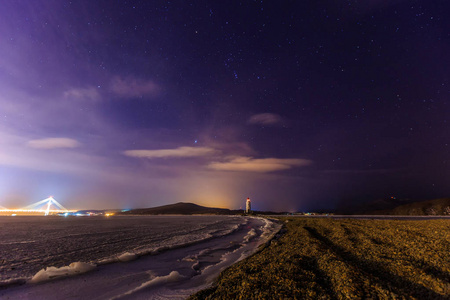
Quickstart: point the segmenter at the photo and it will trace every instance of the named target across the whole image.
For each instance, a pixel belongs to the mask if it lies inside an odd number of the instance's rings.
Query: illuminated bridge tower
[[[245,213],[247,214],[251,213],[251,202],[250,198],[247,198],[246,202],[246,206]]]
[[[34,210],[44,212],[45,216],[46,216],[53,212],[69,212],[69,210],[68,210],[64,207],[57,201],[51,196],[50,197],[30,205],[22,209],[25,210]],[[50,209],[52,205],[56,206],[60,210],[52,210]],[[36,209],[40,206],[44,206],[40,208],[42,209]]]

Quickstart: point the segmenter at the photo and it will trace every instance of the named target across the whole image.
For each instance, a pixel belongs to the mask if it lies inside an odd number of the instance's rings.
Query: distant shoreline
[[[359,219],[364,220],[362,219],[377,220],[393,220],[397,219],[402,220],[429,220],[442,219],[446,219],[450,220],[450,216],[446,215],[431,216],[429,215],[327,215],[329,216],[321,215],[290,215],[285,217],[304,218],[318,218],[341,219]],[[278,215],[273,215],[273,217],[281,217]]]

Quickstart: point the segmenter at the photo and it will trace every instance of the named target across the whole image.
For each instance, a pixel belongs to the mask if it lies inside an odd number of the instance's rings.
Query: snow
[[[30,281],[30,283],[38,283],[47,281],[58,278],[76,275],[88,272],[94,270],[97,265],[88,263],[81,262],[73,262],[69,266],[59,267],[61,268],[53,267],[48,267],[39,271],[39,272],[34,275]]]
[[[110,218],[98,217],[80,218],[40,217],[0,218],[0,284],[6,286],[15,284],[15,280],[24,278],[28,280],[40,270],[50,266],[67,266],[72,262],[91,262],[98,265],[110,264],[119,262],[118,257],[127,252],[136,254],[138,257],[150,255],[159,255],[163,252],[178,248],[183,248],[196,243],[202,243],[211,239],[229,234],[233,231],[237,230],[240,225],[246,222],[244,218],[237,216],[119,216]]]
[[[137,259],[138,255],[137,255],[134,253],[127,252],[125,253],[121,254],[123,255],[118,256],[118,260],[121,262],[127,262]]]
[[[27,279],[25,278],[15,278],[13,279],[9,279],[0,281],[0,288],[3,287],[11,286],[17,284],[22,284],[26,283]]]
[[[143,283],[139,286],[120,295],[111,298],[111,300],[121,298],[125,296],[130,295],[142,290],[169,282],[174,282],[178,281],[183,278],[185,277],[181,275],[177,271],[173,271],[168,274],[169,275],[163,276],[158,276],[148,281]]]
[[[255,237],[256,237],[257,233],[255,229],[253,227],[244,238],[244,243],[247,243]]]
[[[77,262],[61,268],[53,267],[44,268],[35,274],[27,284],[13,285],[0,289],[0,299],[32,299],[36,300],[69,299],[147,299],[155,298],[168,299],[184,299],[201,289],[209,287],[222,270],[254,253],[260,245],[266,243],[268,238],[274,234],[279,225],[262,218],[239,218],[242,225],[235,227],[237,219],[230,219],[229,223],[218,223],[206,228],[200,228],[201,232],[191,231],[194,237],[195,243],[189,242],[188,236],[181,238],[176,238],[169,236],[171,244],[167,244],[154,246],[154,243],[123,250],[117,254],[105,264],[95,264]],[[154,249],[162,250],[160,246],[165,246],[167,250],[156,253],[147,250]],[[206,239],[201,239],[206,233],[215,237]],[[158,237],[153,231],[152,241],[156,241]],[[223,231],[232,232],[224,236]],[[87,272],[95,268],[97,272]],[[164,238],[163,231],[159,238]],[[168,220],[159,217],[158,220]],[[140,254],[147,252],[148,256]],[[224,220],[219,217],[215,220]],[[174,224],[169,222],[167,226]],[[224,224],[229,226],[224,228]]]

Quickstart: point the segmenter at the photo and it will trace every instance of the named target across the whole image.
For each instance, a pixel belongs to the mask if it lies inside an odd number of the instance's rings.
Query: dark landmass
[[[334,214],[354,215],[407,215],[416,216],[427,215],[431,216],[436,215],[450,215],[450,198],[444,198],[424,201],[414,202],[408,199],[402,199],[390,198],[388,199],[381,199],[362,205],[351,205],[337,210]],[[179,203],[150,208],[132,209],[133,210],[119,212],[116,214],[123,215],[190,215],[205,214],[212,215],[237,215],[244,214],[244,210],[233,210],[221,208],[207,207],[202,206],[192,203],[179,202]],[[257,215],[290,215],[290,213],[284,212],[260,211],[253,211],[252,214]],[[312,214],[326,214],[323,212],[315,212]],[[330,210],[327,213],[333,214]]]
[[[380,199],[364,204],[359,204],[349,203],[340,207],[336,212],[336,214],[359,215],[413,215],[417,216],[422,215],[450,215],[450,198],[445,198],[422,201],[413,201],[409,199],[398,199],[393,197],[386,199]]]
[[[281,218],[285,226],[277,237],[263,250],[223,271],[216,282],[212,287],[191,296],[189,300],[212,299],[450,299],[450,289],[448,283],[450,279],[450,242],[450,228],[447,220],[405,221],[391,220],[361,220],[289,217]]]
[[[336,214],[367,214],[372,213],[375,211],[388,210],[393,209],[398,206],[415,202],[409,199],[400,199],[393,197],[389,198],[378,199],[373,201],[361,203],[358,203],[354,201],[344,201],[341,203],[336,211]]]
[[[225,215],[229,215],[234,214],[238,211],[234,211],[227,209],[206,207],[191,203],[178,202],[179,203],[150,208],[134,209],[127,211],[121,212],[118,214],[125,215],[164,215],[168,214],[185,215],[202,214]],[[238,212],[243,213],[243,210]]]
[[[167,215],[171,214],[176,215],[195,215],[199,214],[218,215],[235,215],[244,214],[244,210],[233,210],[220,208],[206,207],[202,206],[192,203],[178,202],[180,203],[173,204],[150,208],[133,209],[128,211],[123,211],[116,214],[123,215]],[[252,214],[259,215],[281,215],[287,213],[279,213],[267,211],[260,212],[258,211],[253,211]]]
[[[386,209],[376,210],[372,212],[373,214],[386,215],[446,215],[450,215],[450,198],[440,198],[442,199],[437,199],[403,204],[391,209]]]

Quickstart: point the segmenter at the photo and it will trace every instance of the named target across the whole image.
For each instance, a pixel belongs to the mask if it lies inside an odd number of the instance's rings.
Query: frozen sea
[[[279,229],[279,225],[265,219],[236,216],[115,216],[111,217],[0,217],[0,298],[11,299],[158,299],[183,299],[198,290],[209,286],[221,270],[253,253],[257,247],[265,242]]]

